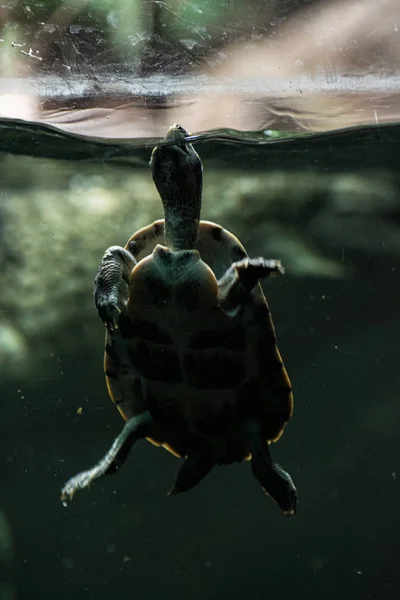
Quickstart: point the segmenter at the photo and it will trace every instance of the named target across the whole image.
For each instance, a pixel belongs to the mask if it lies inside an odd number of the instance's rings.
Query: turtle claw
[[[118,325],[119,317],[121,310],[116,301],[112,297],[100,295],[99,297],[95,297],[95,303],[99,316],[101,320],[109,330],[113,330],[118,329]]]
[[[66,507],[72,500],[76,492],[89,486],[91,482],[95,479],[99,477],[98,469],[99,468],[96,467],[80,473],[69,479],[64,486],[61,491],[61,500],[62,504]]]
[[[114,306],[111,314],[111,310],[107,318],[103,319],[102,319],[104,323],[108,330],[113,331],[118,329],[119,325],[118,323],[121,310],[118,306]]]
[[[262,257],[252,258],[247,257],[231,265],[236,269],[238,277],[242,280],[242,282],[247,288],[252,289],[257,281],[271,275],[284,274],[285,270],[280,260],[274,259],[266,259]]]
[[[62,490],[60,499],[64,507],[68,507],[68,503],[72,502],[72,500],[76,490],[73,490],[69,491],[65,485]]]

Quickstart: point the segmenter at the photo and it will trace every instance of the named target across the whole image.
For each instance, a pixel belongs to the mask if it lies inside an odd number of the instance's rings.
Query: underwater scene
[[[397,365],[400,334],[400,201],[399,6],[394,2],[288,1],[186,2],[53,2],[15,2],[1,8],[0,85],[0,387],[2,401],[0,475],[0,600],[107,600],[111,598],[195,600],[397,600],[400,596],[399,479],[400,370]]]

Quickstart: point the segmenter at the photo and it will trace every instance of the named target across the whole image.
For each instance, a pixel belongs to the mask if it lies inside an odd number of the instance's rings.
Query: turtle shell
[[[233,263],[247,257],[245,249],[235,236],[215,223],[200,220],[197,249],[204,265],[202,279],[190,282],[190,286],[181,285],[182,293],[168,312],[149,300],[149,289],[137,288],[120,315],[119,329],[106,332],[105,370],[108,392],[125,420],[148,409],[160,427],[159,435],[149,439],[152,443],[163,446],[178,457],[184,456],[206,444],[211,445],[220,464],[248,459],[250,454],[241,436],[236,435],[245,418],[258,418],[264,436],[269,442],[278,440],[292,414],[293,402],[290,382],[277,347],[274,328],[267,302],[260,285],[254,287],[241,314],[233,319],[216,305],[217,281]],[[164,245],[164,220],[160,219],[136,232],[125,245],[138,262],[131,275],[131,290],[139,279],[140,267],[159,244]],[[160,303],[164,302],[162,286],[153,279],[154,296]]]

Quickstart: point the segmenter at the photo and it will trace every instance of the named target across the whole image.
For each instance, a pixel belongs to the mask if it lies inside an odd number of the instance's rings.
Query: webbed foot
[[[280,274],[284,274],[285,272],[280,260],[274,259],[266,259],[262,257],[252,258],[247,257],[231,265],[233,266],[237,272],[238,276],[245,287],[251,289],[259,279],[261,279],[275,273]]]
[[[271,259],[266,259],[262,257],[252,258],[247,257],[239,261],[234,262],[218,282],[218,291],[220,306],[227,312],[235,313],[243,308],[248,295],[257,284],[260,279],[265,278],[273,274],[284,274],[284,268],[279,260]]]
[[[147,411],[128,420],[121,432],[106,455],[92,468],[79,473],[68,480],[62,489],[61,494],[61,501],[66,506],[69,499],[70,502],[76,492],[87,487],[94,481],[102,477],[115,473],[125,461],[132,447],[138,439],[149,436],[153,425],[151,414]]]
[[[252,472],[263,488],[266,493],[276,502],[284,514],[289,516],[295,514],[297,506],[297,491],[290,475],[272,460],[269,450],[268,443],[263,437],[258,426],[253,423],[249,423],[249,429],[251,442],[252,462]]]

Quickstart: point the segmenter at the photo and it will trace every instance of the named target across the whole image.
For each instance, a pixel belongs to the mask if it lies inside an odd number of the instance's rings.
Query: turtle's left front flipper
[[[274,273],[284,273],[284,269],[279,260],[267,259],[260,257],[251,259],[247,257],[239,261],[234,262],[218,282],[218,293],[220,306],[231,316],[236,316],[243,308],[250,292],[257,284],[259,280],[265,278]]]
[[[69,479],[62,489],[61,494],[61,500],[65,505],[69,499],[70,501],[77,490],[83,489],[90,485],[93,481],[116,472],[126,459],[132,447],[138,439],[151,436],[153,428],[153,421],[150,413],[147,411],[129,419],[124,426],[120,434],[115,440],[112,446],[106,455],[92,468],[82,472]]]
[[[119,246],[112,246],[106,250],[98,269],[94,284],[94,295],[95,303],[99,316],[109,329],[113,330],[118,327],[118,317],[121,311],[126,304],[128,299],[128,294],[129,276],[137,261],[129,251]]]

